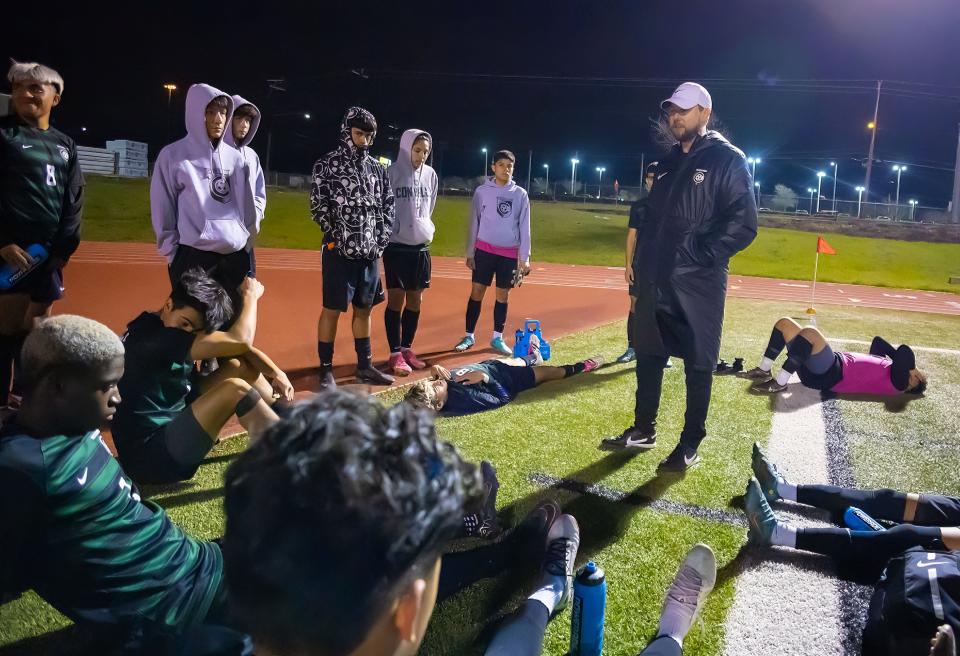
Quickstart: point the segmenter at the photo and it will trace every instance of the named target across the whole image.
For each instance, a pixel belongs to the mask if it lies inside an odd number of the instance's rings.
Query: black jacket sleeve
[[[712,265],[726,263],[728,259],[751,244],[757,233],[757,209],[753,191],[752,178],[743,157],[738,156],[730,163],[725,175],[721,176],[717,191],[716,214],[704,231],[696,235],[695,242],[697,254],[703,263]]]
[[[879,336],[875,336],[872,341],[869,351],[870,355],[893,358],[896,351],[890,343],[889,343],[883,338]]]
[[[10,468],[2,467],[0,471],[0,523],[3,527],[3,537],[0,541],[0,604],[31,587],[28,577],[30,556],[35,553],[42,531],[41,525],[46,512],[41,491],[34,480],[25,474]]]
[[[51,245],[51,254],[65,261],[75,252],[80,242],[80,231],[83,205],[84,179],[79,163],[77,151],[75,145],[71,149],[69,171],[59,226]]]

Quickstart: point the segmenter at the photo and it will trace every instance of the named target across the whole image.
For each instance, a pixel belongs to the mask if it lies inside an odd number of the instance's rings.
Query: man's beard
[[[699,133],[699,127],[688,128],[684,128],[678,136],[676,127],[671,126],[671,132],[676,140],[681,143],[693,141]]]

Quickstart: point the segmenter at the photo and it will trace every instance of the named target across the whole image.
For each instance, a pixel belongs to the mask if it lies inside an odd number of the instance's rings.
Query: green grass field
[[[948,283],[950,275],[960,275],[960,244],[908,242],[836,235],[825,235],[839,254],[821,257],[819,275],[821,281],[958,292],[960,287]],[[626,220],[625,209],[602,205],[538,202],[532,203],[533,259],[538,261],[622,267]],[[128,180],[91,176],[88,180],[84,235],[89,240],[153,242],[154,238],[149,218],[148,186],[146,180]],[[731,261],[731,273],[792,279],[808,279],[812,276],[816,238],[813,233],[764,227],[753,244]],[[262,227],[261,246],[310,249],[319,247],[321,232],[310,219],[307,193],[270,188],[267,217]],[[432,249],[436,255],[463,256],[470,199],[462,197],[441,197],[434,216],[438,229]]]
[[[679,481],[655,476],[656,463],[673,447],[682,424],[683,372],[680,363],[666,372],[657,449],[634,457],[600,452],[596,447],[601,438],[618,432],[632,420],[634,377],[630,365],[609,366],[594,373],[540,387],[502,409],[465,418],[440,419],[437,430],[473,460],[488,459],[496,465],[501,483],[499,503],[503,523],[512,524],[544,497],[556,498],[580,520],[583,539],[579,560],[594,559],[606,570],[609,583],[605,655],[632,655],[638,653],[654,632],[663,594],[686,550],[700,540],[713,546],[721,568],[735,557],[745,541],[745,529],[650,508],[645,500],[658,499],[739,512],[730,501],[741,494],[749,473],[750,447],[754,441],[766,442],[771,426],[770,399],[747,394],[749,382],[730,376],[715,379],[707,439],[700,449],[705,462]],[[927,396],[902,407],[887,408],[881,402],[839,401],[849,435],[856,484],[960,494],[960,476],[956,470],[958,418],[954,403],[960,392],[960,354],[918,351],[918,359],[931,376]],[[437,608],[422,654],[437,655],[482,654],[482,634],[489,621],[511,610],[525,592],[498,578],[471,587]],[[960,318],[824,306],[818,315],[819,327],[830,337],[869,340],[878,330],[895,342],[945,349],[955,348]],[[172,518],[198,537],[211,538],[222,532],[222,473],[245,441],[233,438],[217,448],[192,483],[153,491],[153,499],[168,509]],[[63,655],[86,653],[84,640],[68,628],[68,621],[30,594],[0,609],[0,652]],[[760,356],[774,320],[787,311],[784,304],[734,299],[728,303],[722,357],[745,356],[751,364]],[[685,644],[685,655],[712,656],[722,653],[725,616],[733,600],[735,579],[722,576],[705,610],[705,632],[694,629]],[[616,323],[554,341],[554,362],[561,363],[598,353],[612,359],[624,348],[624,323]],[[586,494],[541,488],[530,479],[535,472],[635,493],[636,502],[616,502]],[[569,611],[551,622],[543,654],[557,656],[566,653],[569,636]]]

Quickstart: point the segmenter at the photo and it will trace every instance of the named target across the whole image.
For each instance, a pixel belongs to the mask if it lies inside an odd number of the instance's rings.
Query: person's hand
[[[463,374],[458,377],[458,382],[468,385],[473,385],[483,383],[487,381],[487,375],[481,371],[476,370],[472,370]]]
[[[450,380],[452,376],[448,370],[443,367],[439,365],[433,365],[431,369],[432,375],[438,379]]]
[[[471,270],[475,270],[475,261],[473,257],[467,257],[466,260],[466,264],[467,268]]]
[[[247,276],[239,286],[239,291],[243,294],[245,298],[255,300],[261,298],[264,293],[264,286],[256,278],[248,277]]]
[[[634,273],[632,265],[627,265],[625,269],[625,278],[628,285],[632,285],[634,282]]]
[[[294,389],[287,376],[283,371],[278,370],[270,381],[271,386],[274,392],[275,396],[286,401],[290,402],[294,400]]]
[[[529,275],[531,271],[531,267],[529,261],[527,261],[520,264],[520,268],[522,272],[523,275],[525,276]]]
[[[33,264],[34,260],[26,251],[15,244],[9,244],[0,249],[0,257],[7,263],[20,271],[26,271]]]

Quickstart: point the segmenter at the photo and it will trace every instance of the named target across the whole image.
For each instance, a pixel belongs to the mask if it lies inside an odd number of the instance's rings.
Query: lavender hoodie
[[[425,244],[432,241],[435,231],[432,215],[438,196],[438,177],[434,169],[425,163],[415,170],[412,165],[411,152],[414,141],[421,135],[427,135],[432,147],[432,138],[427,132],[416,129],[407,129],[401,137],[398,159],[386,170],[395,199],[395,221],[389,242],[407,245]]]
[[[238,95],[233,95],[234,111],[244,105],[249,105],[257,110],[257,118],[252,121],[249,131],[240,143],[235,142],[231,125],[227,130],[224,137],[224,141],[238,150],[243,157],[246,167],[246,179],[245,194],[243,199],[245,213],[252,213],[255,217],[254,223],[245,215],[244,224],[248,226],[254,225],[253,235],[259,234],[260,224],[264,217],[266,205],[266,189],[264,173],[258,155],[248,144],[254,139],[260,124],[261,116],[258,107],[249,101]]]
[[[474,257],[476,243],[478,239],[495,246],[518,248],[518,259],[522,262],[529,261],[531,251],[530,208],[527,192],[511,179],[505,186],[499,186],[492,177],[474,191],[471,210],[466,257],[470,258]]]
[[[226,96],[229,102],[225,134],[230,132],[234,104],[229,95],[207,84],[193,84],[187,92],[185,118],[187,136],[162,148],[155,162],[150,194],[152,222],[157,239],[158,251],[171,263],[180,244],[225,255],[248,247],[251,231],[255,231],[255,215],[244,215],[243,200],[246,179],[243,157],[239,151],[220,140],[213,144],[207,135],[205,125],[205,107],[217,96]]]

